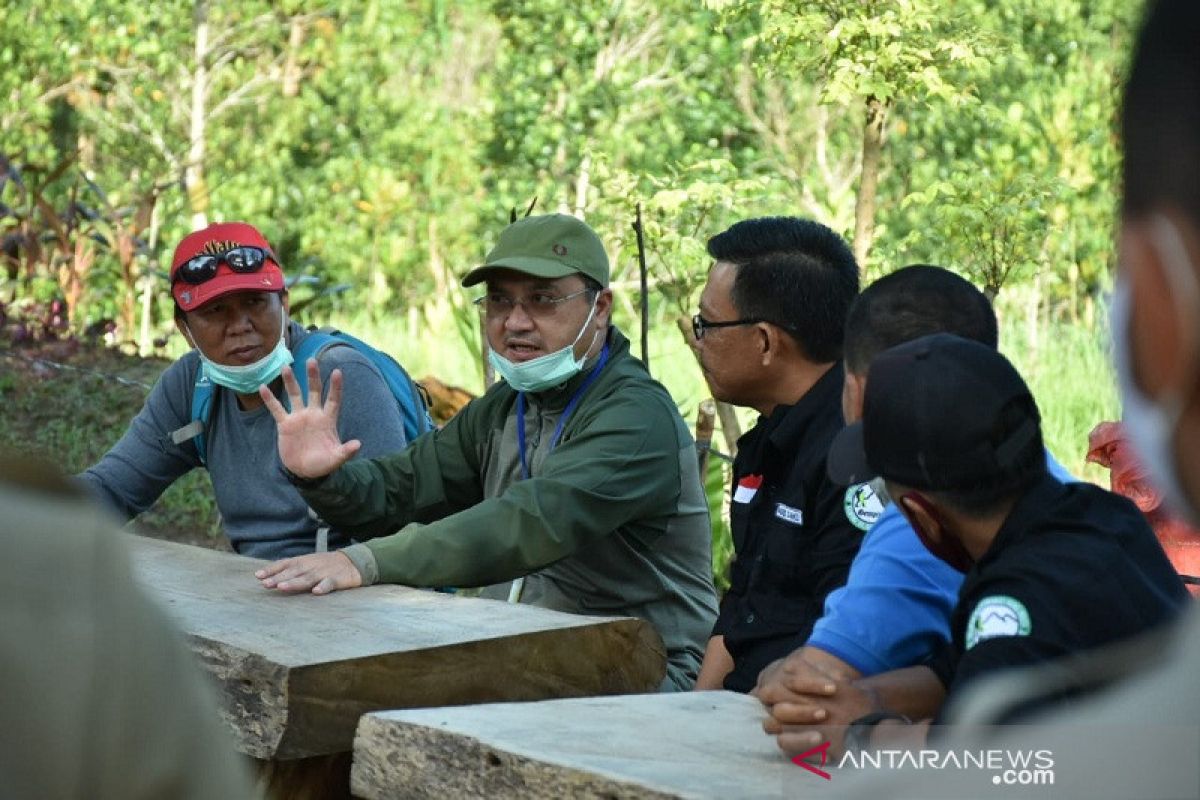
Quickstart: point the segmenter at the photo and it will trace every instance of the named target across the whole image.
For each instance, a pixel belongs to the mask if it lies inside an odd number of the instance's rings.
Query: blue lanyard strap
[[[596,379],[608,360],[609,347],[606,342],[601,352],[598,362],[571,396],[559,419],[551,438],[549,448],[552,452],[560,437],[566,422],[581,400],[585,392]],[[529,479],[530,473],[526,457],[526,438],[525,423],[526,401],[525,392],[519,392],[516,401],[517,421],[517,436],[522,472],[522,479]]]

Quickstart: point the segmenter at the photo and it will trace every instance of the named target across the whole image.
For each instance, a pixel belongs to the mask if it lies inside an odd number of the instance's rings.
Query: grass
[[[79,471],[95,461],[119,438],[143,402],[145,391],[92,375],[36,367],[4,354],[0,346],[0,447],[48,458],[69,472]],[[1023,323],[1004,323],[1000,347],[1022,371],[1041,407],[1046,443],[1062,464],[1079,477],[1107,486],[1107,472],[1085,462],[1088,432],[1100,421],[1118,418],[1118,403],[1113,370],[1107,357],[1105,331],[1054,323],[1031,332]],[[482,370],[447,311],[440,319],[430,320],[414,313],[370,323],[363,314],[345,315],[326,320],[397,356],[414,376],[432,375],[476,394],[482,391]],[[211,542],[219,538],[219,524],[206,471],[196,470],[174,485],[137,524],[155,535]],[[650,334],[651,372],[668,388],[689,425],[694,424],[696,407],[708,394],[695,360],[672,321],[664,319],[654,326]],[[714,572],[723,587],[732,550],[725,508],[730,469],[717,459],[710,459],[706,485],[713,517]],[[49,357],[151,384],[169,361],[162,359],[138,359],[110,350],[84,349],[72,356],[49,352]],[[617,319],[638,353],[638,328]],[[175,336],[169,349],[172,358],[183,352],[184,343]],[[753,412],[740,410],[744,430],[753,422]],[[725,448],[718,431],[714,445]]]
[[[62,347],[7,350],[0,346],[0,401],[5,411],[0,417],[0,448],[49,461],[68,473],[79,472],[96,461],[119,439],[142,404],[147,390],[126,385],[96,373],[107,373],[150,385],[167,365],[167,360],[130,357],[113,350],[85,347],[72,354]],[[195,470],[169,488],[151,510],[139,517],[136,527],[147,534],[200,544],[213,545],[220,543],[220,528],[207,471]],[[39,357],[89,370],[85,372],[58,369],[26,359]]]
[[[1119,419],[1120,411],[1115,372],[1107,353],[1107,331],[1057,323],[1039,329],[1035,339],[1024,326],[1005,325],[1001,334],[1001,350],[1006,353],[1022,373],[1036,398],[1042,415],[1043,436],[1050,451],[1075,476],[1108,488],[1108,471],[1096,465],[1086,463],[1088,434],[1099,422]]]

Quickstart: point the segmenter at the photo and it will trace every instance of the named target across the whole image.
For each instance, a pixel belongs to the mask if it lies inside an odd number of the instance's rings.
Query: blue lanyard
[[[571,396],[553,432],[549,447],[551,452],[556,445],[562,433],[566,421],[573,412],[586,391],[595,380],[606,363],[609,355],[609,348],[607,342],[603,348],[597,364],[589,373],[582,383]],[[517,436],[522,472],[522,479],[527,479],[531,476],[526,458],[526,440],[525,421],[526,401],[524,392],[518,392],[516,407],[518,421],[517,426]]]

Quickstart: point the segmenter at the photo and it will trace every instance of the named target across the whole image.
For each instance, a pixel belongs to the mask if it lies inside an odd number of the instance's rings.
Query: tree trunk
[[[590,172],[592,160],[590,151],[584,153],[575,184],[575,195],[573,215],[580,219],[584,218],[587,206],[587,197],[590,184]]]
[[[302,21],[294,18],[290,23],[286,58],[282,74],[282,95],[286,98],[297,97],[300,83],[301,71],[299,63],[299,52],[305,37],[305,28]]]
[[[153,262],[142,272],[140,277],[142,292],[141,317],[138,341],[138,350],[140,355],[147,356],[152,352],[153,344],[151,332],[151,321],[153,310],[154,294],[157,282],[154,277],[153,270],[158,258],[152,255]],[[156,198],[151,210],[148,239],[148,250],[152,254],[157,254],[158,237],[160,226],[160,207]]]
[[[484,386],[485,393],[496,381],[496,376],[488,356],[490,348],[487,336],[486,321],[482,313],[479,317],[480,345],[480,355],[483,374]]]
[[[872,244],[875,224],[876,198],[885,124],[889,105],[872,96],[868,98],[863,132],[861,178],[855,206],[855,228],[853,242],[853,252],[861,270],[864,265]]]
[[[206,63],[209,45],[208,0],[197,0],[194,9],[195,43],[195,63],[192,77],[188,159],[185,168],[184,181],[191,211],[191,221],[193,230],[204,228],[208,223],[207,214],[209,199],[204,174],[206,123],[206,100],[209,76]]]

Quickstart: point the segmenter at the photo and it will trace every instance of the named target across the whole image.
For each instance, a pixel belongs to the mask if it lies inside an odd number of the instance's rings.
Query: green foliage
[[[0,11],[0,196],[0,303],[66,301],[73,331],[111,317],[121,341],[141,344],[171,331],[163,264],[201,211],[211,220],[248,219],[263,228],[291,275],[313,280],[296,288],[296,301],[341,284],[307,308],[305,321],[337,323],[381,341],[415,368],[477,391],[482,387],[477,317],[456,280],[487,252],[514,207],[577,213],[601,233],[613,259],[616,322],[632,335],[642,322],[632,221],[640,203],[646,232],[652,369],[686,411],[707,393],[676,323],[691,314],[708,266],[705,241],[737,219],[766,213],[811,216],[870,244],[865,278],[919,261],[957,269],[994,292],[1035,374],[1105,375],[1094,318],[1113,268],[1117,96],[1137,7],[1122,0],[826,0],[800,4],[778,0],[579,0],[467,0],[285,0],[171,0],[148,4],[117,0],[9,0]],[[1094,416],[1112,416],[1110,381],[1089,399],[1046,384],[1039,396],[1059,442],[1077,441]],[[874,202],[860,203],[867,145],[876,146]]]
[[[970,84],[957,80],[982,64],[989,46],[968,17],[934,0],[826,0],[818,3],[798,4],[784,0],[749,2],[745,0],[707,0],[709,6],[723,11],[727,20],[753,14],[760,21],[758,34],[746,38],[746,44],[763,52],[762,66],[778,68],[797,76],[815,74],[821,85],[824,102],[856,104],[869,97],[890,105],[898,100],[932,98],[962,102],[970,96]]]

